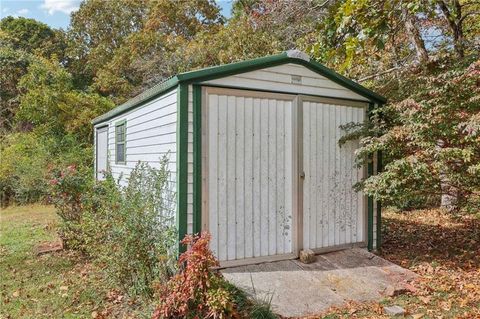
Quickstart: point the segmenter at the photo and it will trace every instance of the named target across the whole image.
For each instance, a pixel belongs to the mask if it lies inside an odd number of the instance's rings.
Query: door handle
[[[300,178],[303,179],[305,179],[305,172],[302,171],[300,174]]]

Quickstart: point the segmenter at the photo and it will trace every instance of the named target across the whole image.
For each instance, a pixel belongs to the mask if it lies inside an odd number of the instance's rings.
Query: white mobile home
[[[377,159],[362,169],[354,166],[354,152],[358,145],[358,141],[350,141],[340,147],[338,141],[344,133],[340,126],[347,123],[366,121],[370,109],[385,102],[385,98],[317,63],[300,51],[288,51],[276,55],[179,74],[159,84],[94,120],[95,138],[95,166],[97,178],[101,178],[101,171],[109,168],[115,177],[123,174],[126,178],[138,161],[144,161],[156,166],[162,155],[169,154],[172,181],[176,186],[176,219],[180,240],[185,234],[208,230],[212,236],[211,248],[224,266],[297,257],[300,250],[309,248],[319,253],[354,246],[373,248],[381,244],[377,230],[380,226],[380,206],[351,187],[368,174],[374,174],[378,165]]]

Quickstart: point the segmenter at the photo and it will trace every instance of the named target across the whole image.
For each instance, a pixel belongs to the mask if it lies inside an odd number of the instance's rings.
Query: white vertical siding
[[[176,150],[177,108],[177,91],[175,89],[140,106],[130,111],[109,120],[105,123],[98,124],[97,127],[108,123],[108,164],[114,178],[121,178],[120,183],[125,186],[132,170],[139,161],[146,162],[152,166],[158,168],[162,157],[166,155],[169,159],[168,168],[170,172],[170,185],[171,193],[168,197],[175,202],[176,176]],[[115,164],[115,123],[126,119],[126,164]],[[171,206],[173,210],[176,204],[172,202]]]
[[[358,141],[348,141],[340,147],[338,141],[344,133],[340,126],[352,122],[364,122],[365,108],[353,106],[336,105],[305,100],[303,104],[303,168],[305,175],[303,190],[303,248],[317,249],[351,244],[364,241],[363,228],[365,224],[364,203],[362,194],[354,191],[352,186],[361,179],[361,170],[354,166],[354,151],[358,146]]]
[[[208,161],[208,228],[212,235],[211,247],[220,261],[235,260],[254,257],[288,254],[293,252],[292,233],[292,197],[294,193],[292,182],[292,159],[293,128],[291,122],[293,103],[290,97],[286,99],[245,94],[228,91],[220,92],[207,93],[208,146],[206,150]]]
[[[364,101],[368,101],[366,98],[356,93],[301,65],[289,63],[281,65],[243,73],[209,81],[203,82],[207,84],[231,87],[245,88],[288,93],[315,95],[329,97],[355,99]],[[292,75],[300,78],[300,84],[296,81],[292,80]]]

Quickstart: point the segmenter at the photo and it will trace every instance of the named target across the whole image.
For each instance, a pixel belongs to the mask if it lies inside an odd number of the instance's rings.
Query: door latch
[[[305,179],[305,172],[302,171],[300,174],[300,178],[303,179]]]

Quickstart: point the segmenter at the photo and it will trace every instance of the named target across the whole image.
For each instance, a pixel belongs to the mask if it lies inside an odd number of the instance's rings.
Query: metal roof
[[[313,71],[362,96],[373,102],[385,104],[386,98],[341,75],[317,62],[313,60],[306,54],[297,50],[290,50],[274,55],[223,65],[210,67],[198,70],[178,74],[165,80],[106,113],[96,118],[91,123],[98,124],[133,109],[141,104],[158,96],[174,88],[180,83],[195,83],[224,77],[282,64],[291,63],[302,65]]]

